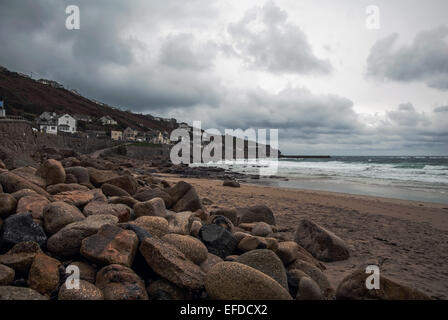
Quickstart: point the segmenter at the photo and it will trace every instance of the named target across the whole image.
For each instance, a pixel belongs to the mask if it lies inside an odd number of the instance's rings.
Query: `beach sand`
[[[395,280],[400,283],[413,287],[437,299],[448,299],[448,205],[439,204],[317,191],[275,188],[256,185],[242,184],[240,188],[222,187],[222,181],[202,179],[183,179],[168,175],[164,179],[174,182],[182,180],[192,184],[198,192],[200,197],[210,199],[214,203],[206,206],[210,211],[218,207],[241,207],[262,204],[269,206],[274,212],[279,230],[285,239],[293,241],[295,228],[301,218],[308,218],[328,229],[346,241],[351,251],[350,259],[344,261],[325,263],[327,268],[325,272],[335,290],[340,281],[359,266],[365,263],[379,264],[381,274]]]

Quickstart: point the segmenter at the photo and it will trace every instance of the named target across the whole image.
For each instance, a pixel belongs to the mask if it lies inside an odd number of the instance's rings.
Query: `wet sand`
[[[214,203],[205,206],[210,210],[219,207],[241,207],[262,204],[269,206],[274,212],[279,230],[285,239],[292,240],[295,227],[299,220],[306,217],[327,228],[346,241],[351,250],[351,257],[347,260],[325,264],[328,270],[324,271],[335,289],[344,276],[354,271],[356,267],[367,262],[379,264],[382,274],[404,284],[415,288],[437,299],[448,299],[448,205],[384,198],[318,191],[276,188],[256,185],[242,184],[240,188],[222,187],[222,181],[202,179],[181,179],[170,175],[165,179],[172,182],[183,180],[192,184],[197,190],[201,198],[209,198]]]

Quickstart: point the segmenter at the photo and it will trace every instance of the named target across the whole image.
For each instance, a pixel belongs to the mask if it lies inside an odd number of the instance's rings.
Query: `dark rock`
[[[125,222],[129,221],[131,213],[131,209],[125,205],[121,204],[110,204],[100,201],[93,201],[84,206],[83,212],[86,217],[93,215],[102,215],[107,214],[116,216],[119,220],[119,222]]]
[[[185,290],[178,287],[165,279],[161,279],[150,283],[147,289],[149,296],[150,300],[185,300],[191,298]]]
[[[136,193],[139,186],[138,182],[135,178],[129,175],[125,175],[117,177],[116,177],[106,181],[105,183],[113,185],[118,187],[126,191],[129,195],[133,195]]]
[[[240,185],[237,181],[233,180],[224,180],[223,185],[223,186],[230,187],[239,188],[240,186]]]
[[[161,198],[164,200],[166,208],[171,208],[174,202],[172,197],[166,192],[162,190],[159,188],[149,189],[151,188],[147,188],[143,189],[139,189],[139,190],[134,196],[135,199],[139,201],[143,202],[154,199],[155,198]]]
[[[77,182],[78,184],[85,183],[90,183],[90,178],[88,170],[86,168],[79,166],[75,166],[73,167],[65,168],[66,174],[71,174],[76,177]]]
[[[89,166],[88,171],[90,178],[90,182],[96,187],[101,187],[102,184],[112,179],[119,177],[119,176],[116,172],[109,170],[100,170]]]
[[[59,291],[58,296],[58,300],[77,300],[75,301],[83,300],[104,300],[103,294],[101,290],[91,283],[83,280],[79,280],[79,288],[67,288],[66,283],[63,283]]]
[[[34,242],[30,241],[22,242],[17,244],[10,250],[6,254],[0,255],[0,263],[9,267],[15,270],[19,274],[27,276],[32,263],[34,259],[37,254],[42,252],[38,244]]]
[[[219,209],[213,210],[210,215],[223,216],[229,219],[235,226],[238,225],[238,217],[237,210],[228,208],[221,208]]]
[[[48,197],[49,195],[45,190],[40,187],[17,175],[11,172],[4,172],[0,174],[0,183],[3,187],[4,191],[11,194],[20,190],[25,189],[30,189],[41,195]]]
[[[60,275],[59,270],[60,262],[57,260],[46,255],[42,253],[38,253],[35,258],[32,264],[29,272],[28,283],[29,287],[44,295],[50,295],[59,288]]]
[[[0,244],[2,249],[7,250],[11,248],[15,245],[21,242],[28,241],[32,241],[38,243],[42,247],[46,245],[47,238],[41,226],[33,221],[32,213],[19,213],[11,216],[4,220],[2,228],[0,232]]]
[[[166,217],[166,213],[165,202],[160,198],[153,198],[153,199],[143,202],[139,202],[134,205],[134,210],[136,217],[149,216],[153,216]]]
[[[4,286],[9,285],[14,281],[15,273],[14,269],[11,268],[5,265],[0,264],[0,286]]]
[[[41,195],[36,195],[32,196],[27,196],[23,197],[18,201],[17,208],[17,213],[22,213],[31,212],[33,217],[33,219],[40,220],[43,218],[43,213],[44,207],[48,205],[50,202],[47,198]]]
[[[209,252],[218,256],[223,259],[227,256],[233,253],[238,243],[235,237],[228,230],[218,225],[212,224],[210,225],[206,225],[202,227],[199,233],[199,237],[206,246]]]
[[[47,192],[53,195],[64,192],[71,191],[90,191],[88,190],[90,189],[85,186],[75,183],[65,184],[67,183],[61,183],[57,184],[51,185],[47,187]]]

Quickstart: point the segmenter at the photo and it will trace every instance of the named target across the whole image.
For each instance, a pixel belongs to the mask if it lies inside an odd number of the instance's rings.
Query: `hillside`
[[[120,110],[104,105],[95,102],[63,88],[55,88],[49,85],[43,84],[26,76],[8,70],[0,67],[0,99],[4,99],[7,112],[8,115],[21,116],[28,120],[33,121],[35,117],[46,111],[54,111],[58,113],[68,113],[72,115],[79,114],[88,115],[97,118],[108,115],[118,122],[120,127],[125,128],[129,126],[135,129],[138,129],[143,127],[157,130],[170,132],[174,129],[176,125],[167,121],[158,121],[147,115],[142,115]]]

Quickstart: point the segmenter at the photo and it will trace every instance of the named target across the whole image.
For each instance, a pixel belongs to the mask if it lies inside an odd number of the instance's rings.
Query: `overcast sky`
[[[132,111],[176,118],[180,121],[202,120],[203,128],[279,128],[280,149],[286,154],[376,155],[448,155],[448,0],[369,0],[278,0],[274,1],[228,0],[0,0],[0,64],[13,70],[56,80],[86,96]],[[65,7],[73,4],[79,6],[81,29],[68,31],[65,27]],[[367,5],[376,5],[380,10],[380,30],[366,29]]]

